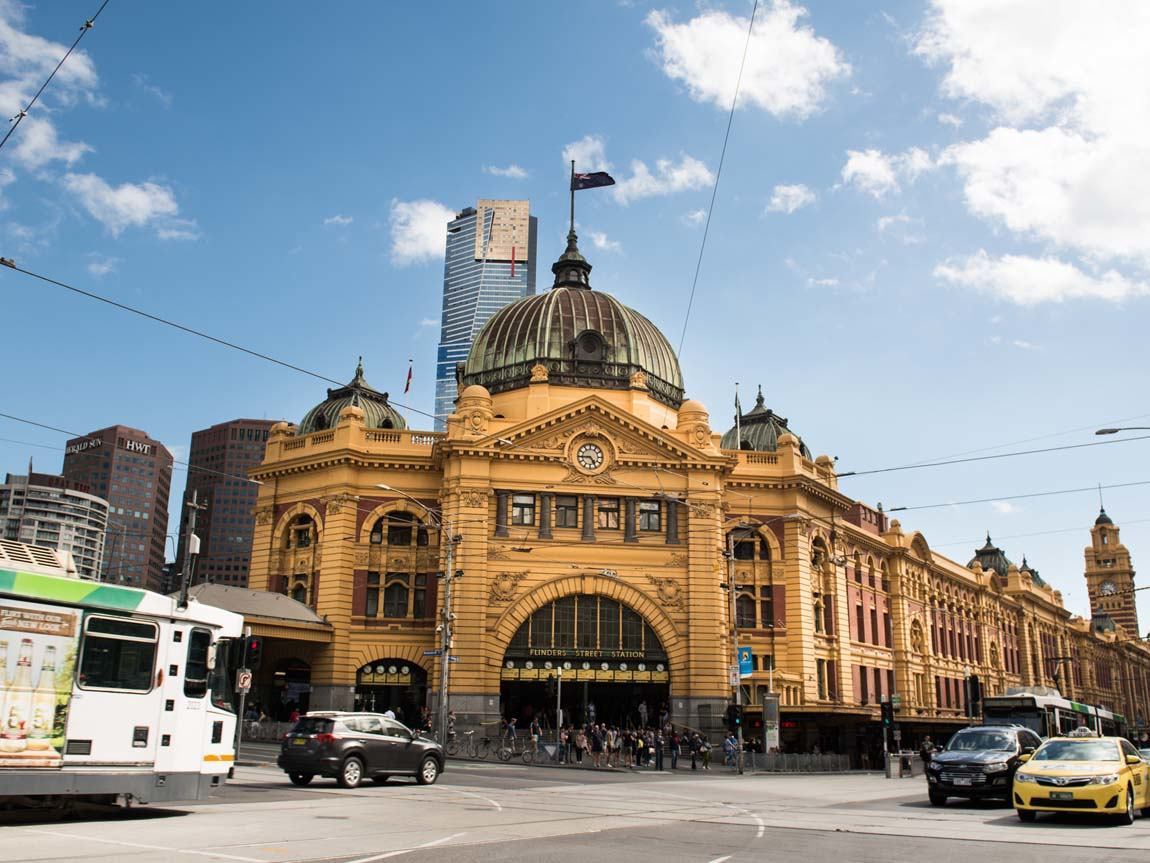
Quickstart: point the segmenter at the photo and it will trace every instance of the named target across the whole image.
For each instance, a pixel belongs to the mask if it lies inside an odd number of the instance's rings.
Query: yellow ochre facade
[[[1123,590],[1106,595],[1109,617],[1088,621],[1072,616],[1029,564],[1013,565],[989,539],[966,567],[932,551],[924,537],[840,492],[831,457],[816,457],[761,396],[735,429],[716,430],[704,405],[685,398],[676,353],[650,320],[590,286],[590,270],[571,233],[550,291],[515,302],[491,317],[459,371],[461,392],[444,434],[414,430],[365,379],[362,368],[296,425],[281,423],[271,429],[264,462],[250,474],[260,482],[249,587],[288,594],[313,608],[331,627],[324,635],[268,637],[258,690],[273,708],[396,708],[409,717],[425,705],[435,709],[443,663],[438,656],[447,544],[454,541],[449,697],[458,728],[492,728],[502,717],[554,719],[555,684],[560,673],[567,719],[626,722],[666,712],[675,724],[715,732],[731,699],[732,605],[741,645],[753,648],[755,670],[741,681],[749,704],[779,695],[782,746],[877,757],[879,701],[897,693],[904,740],[965,724],[963,678],[977,673],[988,695],[1016,686],[1056,686],[1068,697],[1109,707],[1135,721],[1150,715],[1150,651],[1117,621],[1131,620],[1133,575],[1125,549],[1114,567]],[[1099,544],[1096,531],[1090,562],[1094,597]]]

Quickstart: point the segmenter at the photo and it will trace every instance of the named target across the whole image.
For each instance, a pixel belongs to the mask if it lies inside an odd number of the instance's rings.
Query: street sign
[[[892,705],[895,709],[899,708],[901,704],[901,696],[898,694],[892,694],[890,697],[890,701]]]
[[[733,687],[740,685],[740,670],[738,665],[732,665],[729,670],[729,685]]]
[[[235,691],[238,693],[245,693],[250,692],[252,680],[252,672],[245,668],[237,669]]]
[[[452,655],[448,657],[449,662],[453,662],[452,663],[460,661],[460,657],[456,655]]]
[[[893,731],[893,738],[896,743],[900,742],[902,737],[901,729],[896,727]]]
[[[738,647],[738,667],[740,676],[748,676],[752,674],[753,670],[753,655],[751,647]]]
[[[442,649],[423,650],[423,657],[437,657],[442,655]]]

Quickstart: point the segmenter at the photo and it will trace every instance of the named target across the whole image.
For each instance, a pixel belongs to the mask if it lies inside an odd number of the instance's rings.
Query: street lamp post
[[[727,537],[728,581],[729,607],[733,653],[732,675],[734,679],[735,699],[734,703],[741,708],[742,702],[742,689],[738,639],[735,560],[735,542],[734,531],[730,530]],[[737,742],[736,765],[738,774],[744,774],[743,741],[743,731],[741,720],[737,727]]]
[[[1106,428],[1102,428],[1095,431],[1095,435],[1110,435],[1126,431],[1150,431],[1150,427],[1110,427]]]

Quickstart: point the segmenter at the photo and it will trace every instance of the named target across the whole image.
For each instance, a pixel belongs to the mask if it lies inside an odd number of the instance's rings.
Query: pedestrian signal
[[[741,727],[743,718],[743,709],[741,705],[737,704],[730,704],[727,708],[727,727],[732,731],[736,731]]]
[[[881,722],[884,728],[888,728],[892,726],[894,722],[894,706],[892,702],[888,700],[881,703],[880,707],[881,711]]]
[[[245,658],[244,667],[255,670],[259,667],[262,656],[263,643],[262,637],[254,636],[250,636],[246,638],[245,647]]]

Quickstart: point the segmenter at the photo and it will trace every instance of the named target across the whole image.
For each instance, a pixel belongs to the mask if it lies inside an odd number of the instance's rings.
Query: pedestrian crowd
[[[679,769],[681,760],[689,763],[692,770],[710,770],[712,745],[704,734],[687,730],[679,731],[669,724],[662,727],[621,728],[607,723],[589,723],[581,726],[566,725],[559,730],[556,760],[560,763],[592,768],[667,769]],[[724,763],[734,767],[737,759],[737,743],[732,734],[723,743]],[[539,740],[533,732],[533,744]]]

